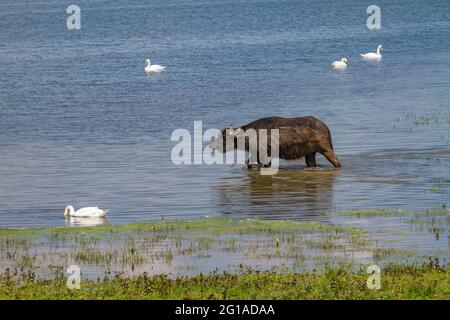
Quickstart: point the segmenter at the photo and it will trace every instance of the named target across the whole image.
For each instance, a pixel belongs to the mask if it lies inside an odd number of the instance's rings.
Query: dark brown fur
[[[257,120],[241,127],[245,131],[249,129],[254,129],[257,133],[259,129],[266,129],[268,132],[268,152],[270,155],[270,129],[279,129],[279,159],[292,160],[305,157],[306,163],[308,167],[316,167],[316,153],[322,154],[336,167],[341,167],[339,160],[333,150],[332,140],[330,131],[325,123],[311,116],[304,117],[289,118],[275,117],[270,117]],[[246,141],[246,149],[248,152],[248,141]],[[225,134],[225,129],[222,133]]]

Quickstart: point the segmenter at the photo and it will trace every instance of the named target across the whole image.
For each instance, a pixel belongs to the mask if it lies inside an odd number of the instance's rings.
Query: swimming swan
[[[89,207],[81,208],[76,211],[75,212],[74,207],[69,205],[65,208],[64,212],[64,216],[69,217],[92,217],[96,218],[105,217],[108,211],[109,210],[102,210],[97,207]]]
[[[381,52],[383,48],[383,46],[382,45],[378,45],[376,53],[372,52],[368,53],[360,54],[364,59],[371,60],[380,60],[382,57]]]
[[[148,72],[160,72],[164,70],[165,68],[165,66],[157,65],[151,65],[150,60],[151,59],[146,59],[145,62],[146,68],[145,66],[145,71]]]
[[[334,61],[331,65],[332,68],[337,69],[345,69],[347,67],[348,63],[347,59],[345,58],[343,58],[339,61]]]

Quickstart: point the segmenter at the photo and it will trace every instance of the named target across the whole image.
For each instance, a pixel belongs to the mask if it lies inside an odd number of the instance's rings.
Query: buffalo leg
[[[307,167],[314,167],[318,166],[316,164],[316,158],[315,160],[316,153],[310,153],[305,156],[305,159]]]
[[[268,163],[263,163],[263,162],[261,158],[258,153],[257,161],[259,166],[262,167],[271,167],[271,161],[270,157],[265,159],[265,161],[263,161]]]
[[[268,161],[270,162],[266,164],[262,163],[261,159],[260,158],[258,154],[256,163],[254,163],[254,157],[252,156],[250,156],[250,158],[246,160],[246,164],[249,169],[257,167],[271,167],[271,161]]]
[[[252,169],[254,167],[258,165],[256,164],[254,164],[250,163],[249,158],[248,160],[247,158],[246,163],[248,169]]]
[[[257,167],[259,166],[257,158],[255,162],[255,158],[256,158],[254,154],[251,154],[249,158],[246,160],[246,164],[248,169],[253,169],[251,168]]]
[[[256,163],[250,163],[247,159],[246,164],[248,169],[250,169],[260,167],[260,165]]]

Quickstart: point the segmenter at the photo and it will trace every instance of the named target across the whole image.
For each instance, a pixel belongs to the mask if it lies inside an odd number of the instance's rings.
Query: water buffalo
[[[267,154],[270,159],[271,151],[271,138],[270,129],[279,129],[279,159],[292,160],[305,157],[307,167],[316,167],[316,153],[323,154],[336,168],[341,167],[339,160],[333,150],[333,146],[330,131],[325,123],[311,116],[293,118],[273,117],[263,118],[237,128],[228,128],[222,129],[220,134],[210,146],[210,148],[215,149],[224,153],[229,150],[240,149],[250,151],[249,146],[250,139],[244,133],[254,130],[258,136],[261,129],[266,129],[267,133]],[[254,158],[257,164],[267,166],[267,164],[260,160],[260,149],[258,149],[258,156]],[[238,144],[238,137],[242,137],[243,134],[245,138],[245,144]],[[247,160],[247,165],[251,167],[251,161]]]

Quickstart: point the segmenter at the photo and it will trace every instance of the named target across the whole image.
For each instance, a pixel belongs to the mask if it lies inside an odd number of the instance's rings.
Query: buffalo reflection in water
[[[249,170],[233,176],[222,179],[220,185],[216,187],[219,197],[221,213],[226,214],[237,214],[279,219],[312,219],[319,214],[333,209],[333,186],[336,174],[340,171],[332,169],[306,169],[296,166],[282,168],[276,175],[261,175],[259,170]]]

